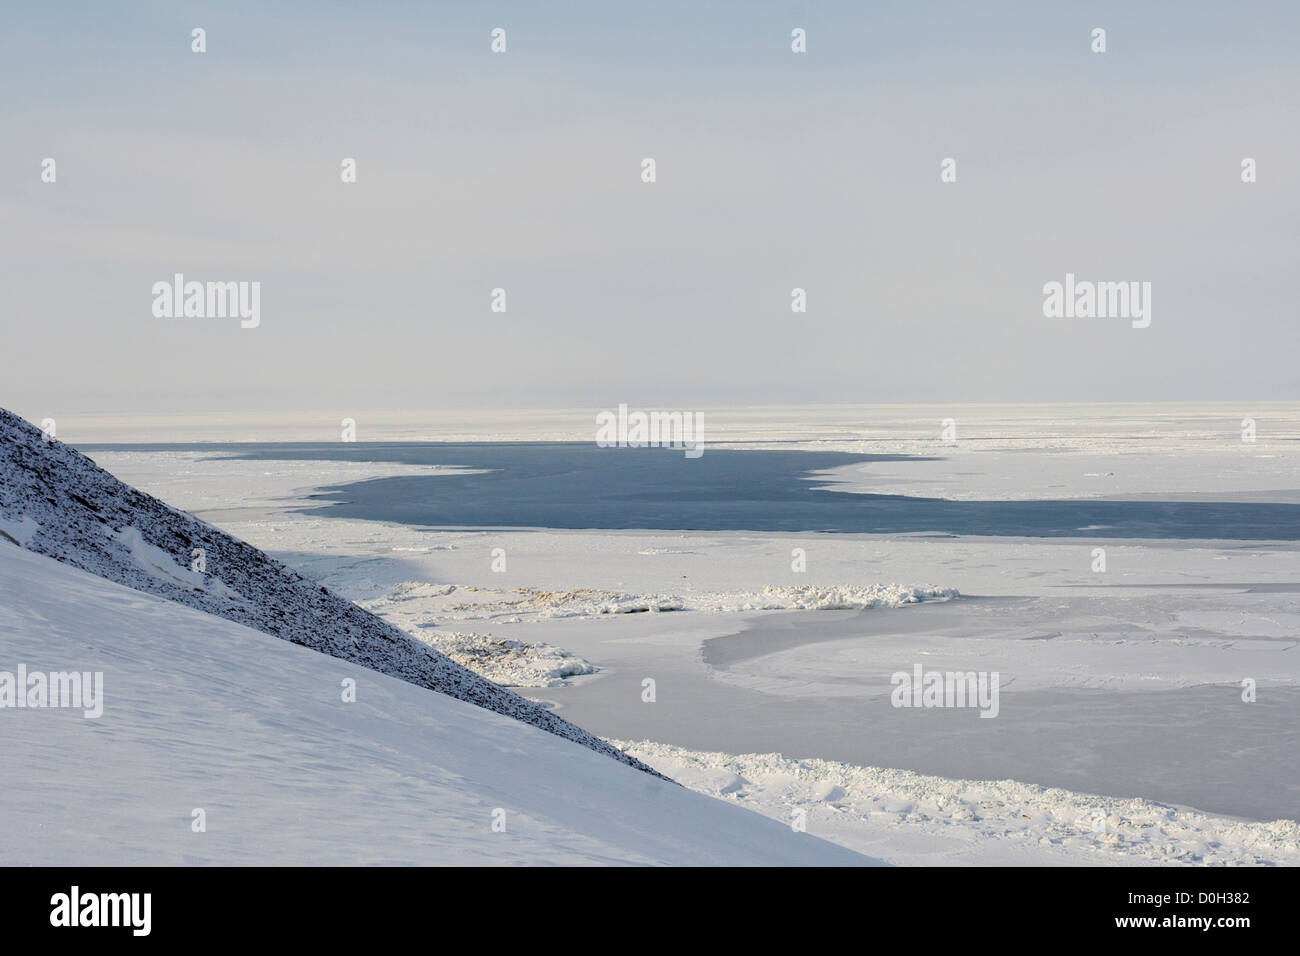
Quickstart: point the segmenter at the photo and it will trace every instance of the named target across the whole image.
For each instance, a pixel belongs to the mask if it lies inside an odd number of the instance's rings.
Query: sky
[[[0,15],[0,287],[4,294],[0,404],[33,418],[65,412],[294,412],[308,410],[654,406],[681,409],[720,404],[1259,400],[1296,398],[1300,380],[1296,285],[1300,234],[1300,5],[1293,3],[683,3],[10,3]],[[1151,282],[1151,326],[1137,330],[1124,318],[1045,318],[1043,286],[1069,273],[1086,280]],[[235,318],[155,317],[152,287],[179,272],[189,280],[260,282],[261,324],[245,330]],[[1257,183],[1240,181],[1244,157],[1257,160]],[[357,182],[340,181],[343,158],[356,159]],[[791,52],[793,28],[806,30],[807,53]],[[806,289],[807,312],[791,311],[792,289]],[[941,161],[956,160],[956,182],[940,182]],[[506,30],[506,52],[491,52],[491,30]],[[206,30],[206,53],[190,50],[195,27]],[[57,181],[41,182],[44,158],[56,160]],[[1092,52],[1095,27],[1106,29],[1106,53]],[[656,182],[641,181],[645,157],[656,160]],[[506,290],[506,312],[491,311],[495,288]]]

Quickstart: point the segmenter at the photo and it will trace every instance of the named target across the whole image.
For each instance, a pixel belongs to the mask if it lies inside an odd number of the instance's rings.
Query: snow
[[[7,518],[0,513],[0,536],[21,547],[26,545],[39,529],[39,525],[31,516],[23,515],[15,519]]]
[[[777,754],[734,755],[690,751],[661,743],[610,741],[690,788],[788,823],[794,810],[804,810],[808,832],[896,865],[1300,865],[1300,825],[1294,821],[1248,822],[1140,799],[1117,799],[1009,781],[966,781],[816,759],[796,760]]]
[[[466,667],[502,686],[543,688],[567,685],[569,678],[594,674],[599,670],[589,662],[549,644],[531,644],[519,641],[498,639],[489,634],[434,631],[416,631],[414,636],[462,666]]]
[[[1284,445],[1267,446],[1300,430],[1300,404],[1295,401],[1021,404],[1017,403],[830,405],[698,407],[710,423],[709,447],[733,447],[740,443],[761,443],[767,447],[844,448],[863,452],[866,446],[888,453],[916,454],[923,449],[943,456],[963,447],[996,451],[1021,448],[1123,454],[1160,442],[1184,455],[1217,442],[1240,441],[1242,419],[1254,418],[1264,455],[1286,450]],[[223,443],[337,441],[340,436],[339,416],[333,412],[284,413],[280,410],[256,413],[231,410],[215,417],[204,413],[144,414],[64,413],[59,416],[59,435],[71,443],[205,442],[219,455]],[[593,442],[595,408],[512,409],[451,409],[440,410],[363,409],[348,413],[358,421],[358,440],[369,442]],[[952,417],[957,427],[957,445],[941,444],[941,421]]]
[[[535,727],[167,600],[115,584],[0,541],[0,667],[25,662],[34,668],[104,672],[104,713],[95,721],[74,710],[0,710],[6,764],[20,774],[0,794],[0,865],[261,865],[500,864],[853,865],[872,862],[845,849],[645,773]],[[356,701],[345,704],[341,684],[348,677],[356,681]],[[505,832],[492,831],[495,810],[504,811]],[[195,833],[195,810],[202,809],[205,830]]]
[[[208,577],[190,568],[182,567],[165,551],[145,541],[142,534],[138,529],[128,526],[117,533],[117,537],[126,547],[138,567],[147,573],[158,577],[165,581],[213,593],[230,600],[239,600],[239,596],[215,577]]]
[[[1204,627],[1210,618],[1204,614],[1146,615],[1139,606],[1127,628],[1108,634],[1096,633],[1097,617],[1077,621],[1066,614],[1046,633],[1035,620],[1011,624],[1006,616],[991,624],[957,619],[922,633],[908,627],[884,626],[860,637],[827,633],[822,641],[815,634],[799,635],[799,640],[714,668],[714,679],[780,696],[849,697],[887,697],[891,689],[885,676],[922,660],[927,669],[998,672],[1015,680],[1003,688],[1024,691],[1072,688],[1148,693],[1233,683],[1228,675],[1264,675],[1271,686],[1300,686],[1300,661],[1295,653],[1298,642],[1292,635],[1300,632],[1300,609],[1268,616],[1222,612],[1216,631]],[[1219,598],[1229,605],[1236,603],[1230,594]]]
[[[758,594],[724,595],[714,598],[705,598],[700,601],[707,609],[715,611],[780,610],[851,610],[873,608],[894,608],[925,601],[944,600],[961,596],[956,589],[930,586],[906,586],[894,584],[874,584],[866,586],[850,585],[816,586],[812,585],[794,586],[767,585]]]
[[[1185,496],[1210,501],[1300,502],[1294,479],[1294,442],[1300,434],[1300,407],[1294,401],[1139,405],[1057,406],[962,406],[952,410],[958,437],[952,444],[939,441],[938,416],[926,420],[919,409],[903,409],[871,420],[862,434],[835,444],[837,450],[925,456],[928,460],[884,461],[829,470],[821,487],[838,492],[925,496],[957,501],[992,501],[1105,498],[1170,500]],[[1242,441],[1244,419],[1256,422],[1255,441]],[[1026,469],[1026,454],[1032,453],[1032,467]],[[809,449],[827,446],[813,441]]]
[[[551,591],[532,588],[499,589],[474,586],[441,585],[430,582],[404,581],[380,598],[361,601],[362,606],[410,631],[414,628],[432,626],[432,620],[488,620],[499,617],[510,621],[585,618],[605,615],[689,611],[720,613],[754,610],[836,610],[893,607],[958,597],[956,589],[889,584],[816,586],[767,585],[759,591],[709,592],[686,594],[632,594],[596,588]]]

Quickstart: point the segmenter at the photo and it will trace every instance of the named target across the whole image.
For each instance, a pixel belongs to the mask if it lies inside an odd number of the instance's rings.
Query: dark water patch
[[[1300,505],[1259,501],[1119,500],[953,501],[931,498],[817,490],[827,469],[885,461],[932,461],[913,456],[759,449],[707,449],[699,459],[686,459],[681,450],[654,448],[601,448],[592,443],[344,443],[314,444],[90,446],[118,451],[210,451],[217,457],[253,460],[316,460],[454,466],[485,470],[486,474],[388,477],[326,487],[312,497],[322,504],[306,513],[331,517],[391,521],[432,527],[789,532],[818,532],[1140,539],[1300,540]]]

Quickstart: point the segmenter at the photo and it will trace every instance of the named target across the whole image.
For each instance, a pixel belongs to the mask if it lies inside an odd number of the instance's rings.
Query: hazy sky
[[[32,417],[64,411],[277,410],[641,404],[683,409],[718,402],[908,402],[1296,398],[1300,368],[1300,3],[1113,3],[614,3],[54,3],[6,5],[0,39],[3,404]],[[1042,286],[1069,272],[1086,279],[1152,282],[1152,326],[1138,330],[1122,319],[1045,319]],[[189,279],[261,282],[261,327],[241,330],[237,319],[155,318],[151,285],[180,272]],[[791,313],[791,288],[807,289],[808,313]],[[358,183],[340,182],[342,158],[357,159]],[[1242,158],[1258,160],[1258,183],[1241,183]],[[792,28],[807,30],[807,54],[790,52]],[[506,29],[507,53],[489,52],[492,28]],[[944,157],[957,159],[957,183],[939,182]],[[1107,53],[1091,53],[1092,28],[1107,29]],[[207,53],[191,53],[192,28],[207,30]],[[57,183],[41,183],[43,158],[56,158]],[[642,158],[656,159],[657,183],[641,182]],[[489,311],[495,287],[507,290],[507,313]]]

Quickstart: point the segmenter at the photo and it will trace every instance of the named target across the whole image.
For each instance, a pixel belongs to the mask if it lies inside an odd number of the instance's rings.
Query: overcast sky
[[[705,403],[1293,399],[1300,384],[1300,3],[677,3],[639,3],[9,4],[0,33],[0,288],[4,288],[2,404],[33,417],[65,411],[276,410],[641,405],[688,409]],[[1151,327],[1116,319],[1045,319],[1042,287],[1072,271],[1082,279],[1151,281]],[[261,326],[242,330],[237,319],[155,318],[151,285],[180,272],[188,279],[261,282]],[[342,158],[357,159],[358,183],[340,182]],[[1258,160],[1258,183],[1241,183],[1242,158]],[[791,313],[792,288],[807,289],[808,313]],[[807,30],[807,54],[790,52],[792,28]],[[492,28],[506,29],[507,53],[489,52]],[[943,158],[956,158],[957,183],[939,182]],[[491,289],[506,289],[508,312],[490,312]],[[1107,53],[1091,53],[1093,27],[1107,29]],[[192,28],[207,30],[207,53],[191,53]],[[57,183],[41,183],[43,158],[56,158]],[[657,183],[641,182],[642,158],[656,159]]]

